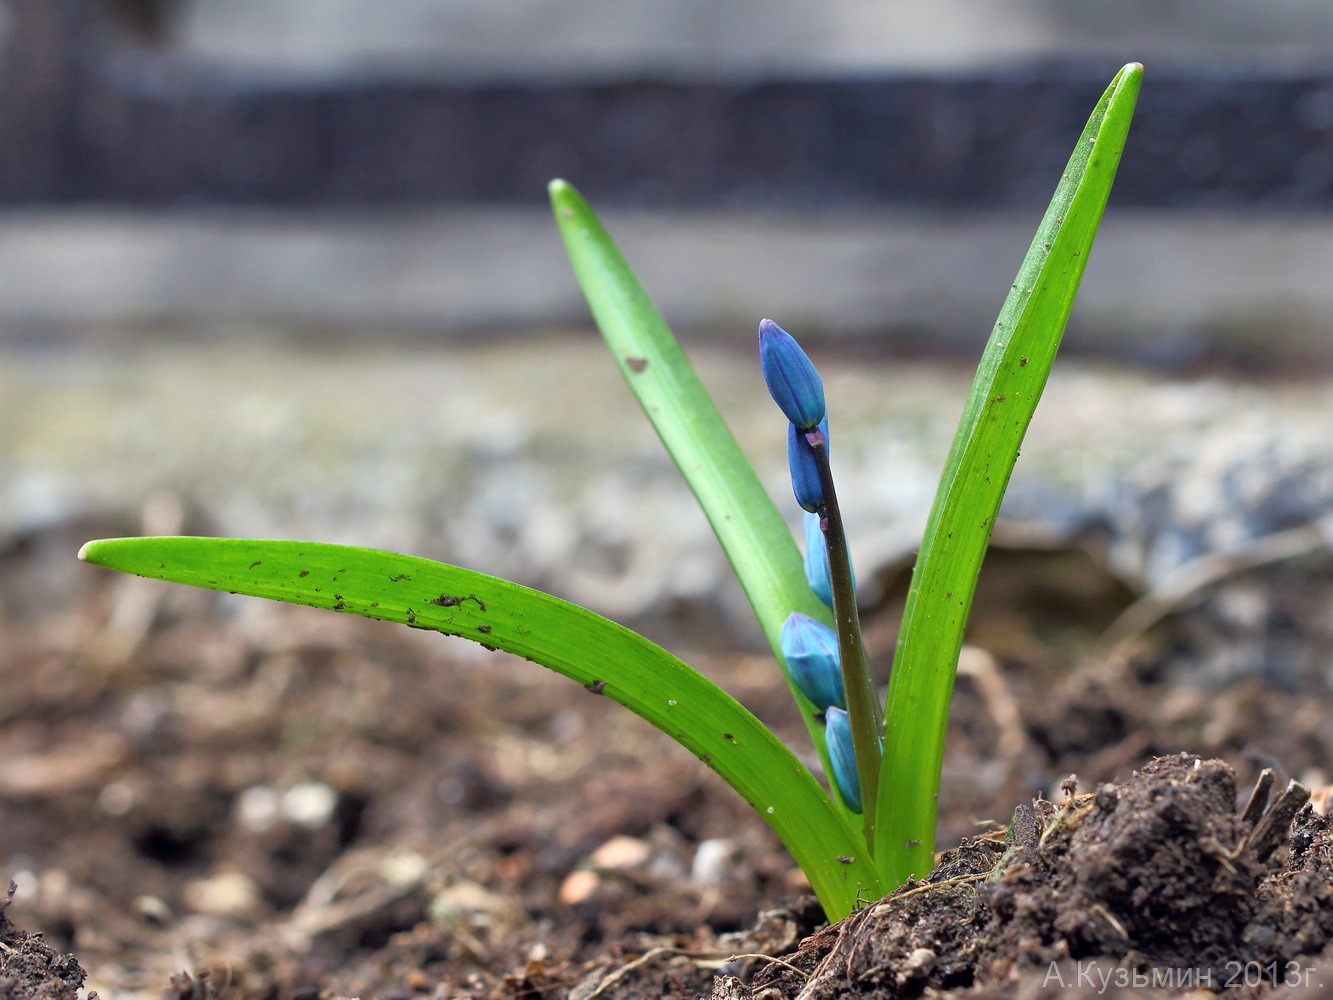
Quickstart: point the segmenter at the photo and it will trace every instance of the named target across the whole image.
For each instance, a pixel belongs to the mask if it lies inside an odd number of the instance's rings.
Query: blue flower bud
[[[852,812],[861,813],[862,806],[859,782],[848,713],[842,709],[835,707],[826,712],[825,740],[834,780],[844,802]]]
[[[792,612],[783,624],[780,634],[780,645],[793,681],[801,692],[818,710],[823,711],[834,706],[845,708],[846,704],[837,635],[831,628],[800,612]]]
[[[762,373],[771,395],[788,420],[800,430],[813,429],[825,418],[826,406],[822,382],[814,365],[795,340],[770,319],[763,319],[759,325],[759,348]]]
[[[807,581],[814,594],[828,607],[832,608],[832,592],[827,547],[823,532],[820,526],[821,518],[815,513],[806,513],[803,520],[805,546],[804,567]],[[855,573],[853,567],[853,587],[855,587]]]
[[[805,547],[804,568],[807,581],[814,594],[827,606],[832,607],[832,595],[830,573],[826,543],[820,526],[821,518],[817,513],[808,512],[804,515],[803,522]]]
[[[823,496],[818,464],[812,447],[806,439],[806,432],[798,429],[795,424],[788,423],[788,457],[795,498],[800,506],[807,511],[814,512],[823,504]],[[828,423],[826,415],[817,427],[824,438],[826,453],[828,448]]]

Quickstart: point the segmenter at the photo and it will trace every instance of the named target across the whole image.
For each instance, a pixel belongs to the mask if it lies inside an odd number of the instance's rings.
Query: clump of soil
[[[41,936],[24,932],[12,926],[7,919],[6,912],[18,887],[11,881],[6,895],[0,902],[0,995],[9,1000],[78,1000],[78,992],[85,982],[85,974],[74,955],[61,955],[42,940]]]
[[[1017,811],[1006,835],[974,839],[947,853],[933,873],[808,939],[783,963],[768,966],[747,990],[734,981],[720,984],[717,995],[818,1000],[840,996],[900,998],[963,987],[1010,987],[1029,980],[1054,989],[1124,979],[1123,985],[1243,987],[1313,985],[1314,964],[1333,936],[1333,842],[1328,821],[1305,804],[1310,792],[1294,782],[1269,805],[1270,772],[1260,782],[1245,809],[1237,815],[1235,773],[1221,761],[1176,754],[1153,761],[1121,785],[1104,784],[1091,794],[1075,795],[1072,780],[1062,807],[1040,798]],[[1272,858],[1281,846],[1286,859],[1279,866]]]

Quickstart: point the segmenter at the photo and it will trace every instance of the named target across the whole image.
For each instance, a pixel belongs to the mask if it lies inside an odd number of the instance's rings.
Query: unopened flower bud
[[[827,606],[832,607],[832,591],[827,549],[821,525],[821,518],[817,513],[807,512],[803,519],[803,529],[805,545],[804,568],[807,581],[814,594]]]
[[[795,498],[800,506],[809,513],[819,509],[823,502],[822,484],[819,473],[819,465],[812,447],[807,439],[807,433],[815,433],[815,428],[809,432],[800,430],[794,424],[788,423],[788,458]],[[828,450],[828,423],[826,415],[818,425],[817,432],[823,436],[823,449]]]
[[[791,678],[803,695],[820,711],[846,706],[837,635],[831,628],[803,613],[793,612],[786,619],[780,633],[780,644]]]
[[[771,395],[788,420],[800,430],[815,428],[825,418],[826,406],[822,382],[815,367],[795,339],[770,319],[763,319],[759,325],[759,348],[762,373]]]
[[[842,709],[834,707],[826,712],[825,740],[834,781],[844,802],[851,811],[859,814],[862,809],[860,788],[848,713]]]
[[[821,526],[821,517],[816,513],[808,512],[804,515],[803,528],[805,545],[804,566],[807,581],[814,594],[828,607],[832,608],[832,589],[829,566],[827,546]],[[855,573],[853,568],[853,587],[855,587]]]

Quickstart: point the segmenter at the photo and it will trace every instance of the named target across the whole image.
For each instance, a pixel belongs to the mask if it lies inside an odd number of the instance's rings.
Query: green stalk
[[[832,475],[826,438],[817,429],[806,433],[806,439],[812,448],[819,473],[823,502],[818,512],[828,555],[831,590],[841,666],[861,798],[863,827],[867,845],[873,850],[881,750],[880,736],[882,729],[878,698],[864,648],[855,593],[855,587],[845,532]]]

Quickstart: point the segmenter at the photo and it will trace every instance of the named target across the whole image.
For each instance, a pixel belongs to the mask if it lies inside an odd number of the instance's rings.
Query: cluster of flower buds
[[[796,501],[806,512],[804,523],[806,579],[815,595],[830,608],[833,600],[823,514],[825,500],[820,458],[815,449],[823,448],[825,466],[829,444],[828,421],[823,385],[816,368],[796,341],[772,320],[763,319],[759,326],[760,363],[769,392],[788,420],[788,462]],[[791,612],[781,630],[780,643],[792,682],[825,718],[825,739],[833,778],[846,805],[855,812],[861,811],[861,798],[851,736],[838,639],[832,628],[800,612]]]
[[[788,434],[788,456],[793,488],[798,504],[808,512],[816,512],[823,503],[823,492],[818,463],[813,448],[817,442],[828,448],[828,422],[823,385],[816,368],[794,338],[770,319],[763,319],[759,326],[759,345],[761,369],[770,394],[789,421]]]

